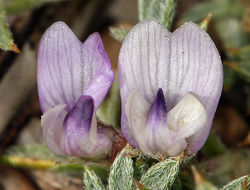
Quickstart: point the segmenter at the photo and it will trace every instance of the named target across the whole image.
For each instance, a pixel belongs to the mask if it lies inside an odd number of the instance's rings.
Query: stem
[[[59,163],[53,160],[37,159],[27,158],[19,156],[14,156],[10,155],[8,156],[0,156],[0,163],[1,165],[10,166],[18,168],[35,169],[41,170],[62,171],[69,171],[69,170],[78,172],[82,172],[85,165],[86,166],[87,166],[95,171],[95,172],[100,178],[104,179],[108,176],[109,172],[109,164],[105,163],[95,163],[91,162],[81,163],[67,163],[57,164]]]
[[[41,169],[49,169],[53,167],[55,167],[56,163],[55,161],[47,160],[39,160],[35,159],[27,158],[16,156],[1,156],[0,159],[0,163],[6,165],[21,168]]]

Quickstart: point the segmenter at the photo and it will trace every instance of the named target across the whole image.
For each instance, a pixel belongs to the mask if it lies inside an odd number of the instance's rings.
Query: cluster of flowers
[[[122,104],[122,111],[121,126],[124,136],[131,145],[141,150],[146,154],[151,155],[158,153],[168,156],[175,156],[184,151],[189,155],[197,152],[204,144],[208,136],[221,93],[223,81],[223,71],[220,57],[215,45],[207,33],[194,23],[186,23],[172,33],[165,28],[155,20],[146,20],[138,24],[129,32],[122,45],[119,56],[118,75]],[[57,154],[64,154],[73,156],[92,157],[109,152],[113,143],[114,135],[111,129],[98,126],[96,111],[101,104],[114,80],[114,73],[111,69],[110,61],[105,51],[99,33],[94,33],[82,44],[64,22],[57,22],[46,31],[41,40],[38,55],[38,88],[41,108],[43,113],[42,122],[44,140],[50,150]]]

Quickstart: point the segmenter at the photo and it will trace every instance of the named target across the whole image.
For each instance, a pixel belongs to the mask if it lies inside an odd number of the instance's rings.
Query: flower
[[[112,144],[112,133],[109,129],[97,127],[96,111],[102,102],[108,91],[114,79],[114,74],[111,69],[111,65],[105,51],[99,33],[91,34],[84,43],[80,42],[64,22],[57,22],[48,29],[43,36],[40,42],[38,56],[38,66],[37,70],[38,88],[40,103],[43,114],[41,122],[43,129],[43,137],[45,142],[51,151],[57,154],[64,154],[74,156],[90,157],[105,153],[109,151]]]
[[[207,33],[194,23],[186,23],[172,33],[171,33],[155,20],[146,20],[136,25],[129,33],[123,42],[119,56],[118,75],[120,87],[122,103],[122,116],[121,120],[122,130],[124,135],[130,144],[140,149],[145,153],[151,155],[158,153],[169,156],[175,156],[185,150],[187,154],[194,154],[203,146],[208,136],[221,93],[223,82],[223,71],[220,56],[213,42]]]

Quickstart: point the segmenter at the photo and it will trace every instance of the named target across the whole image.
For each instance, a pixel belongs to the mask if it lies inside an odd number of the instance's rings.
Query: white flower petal
[[[173,109],[168,112],[167,120],[167,124],[170,129],[174,131],[178,132],[178,139],[183,139],[189,137],[194,134],[198,131],[203,128],[207,120],[207,113],[205,107],[195,94],[189,93],[187,93],[181,100]]]
[[[64,150],[62,148],[61,144],[61,140],[64,135],[63,128],[63,123],[67,113],[65,110],[66,106],[65,104],[61,105],[58,105],[53,108],[52,108],[44,113],[41,119],[41,124],[43,128],[43,137],[46,144],[49,148],[50,150],[56,154],[64,154]]]

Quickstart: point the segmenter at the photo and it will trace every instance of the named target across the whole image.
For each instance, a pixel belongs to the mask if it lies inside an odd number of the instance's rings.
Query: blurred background
[[[7,154],[13,145],[18,145],[38,143],[43,143],[40,122],[41,113],[38,100],[36,74],[36,62],[37,50],[40,38],[47,28],[56,21],[63,21],[68,24],[79,39],[83,41],[93,32],[100,32],[104,45],[112,64],[113,69],[116,70],[119,50],[122,43],[112,37],[109,28],[114,27],[128,30],[138,22],[137,0],[31,0],[0,0],[0,48],[5,50],[0,50],[0,173],[0,190],[33,190],[82,189],[82,176],[77,174],[69,175],[65,172],[56,172],[44,170],[25,169],[21,166],[13,168],[14,164],[8,162],[2,157]],[[172,31],[185,21],[199,23],[210,13],[214,13],[207,30],[220,52],[224,68],[224,86],[222,96],[215,117],[211,133],[206,144],[198,154],[195,163],[200,172],[209,180],[219,186],[228,182],[233,179],[250,173],[250,78],[250,0],[179,0],[177,7]],[[6,29],[5,17],[6,15],[10,30]],[[9,41],[2,40],[5,36]],[[13,51],[4,51],[9,49]]]

